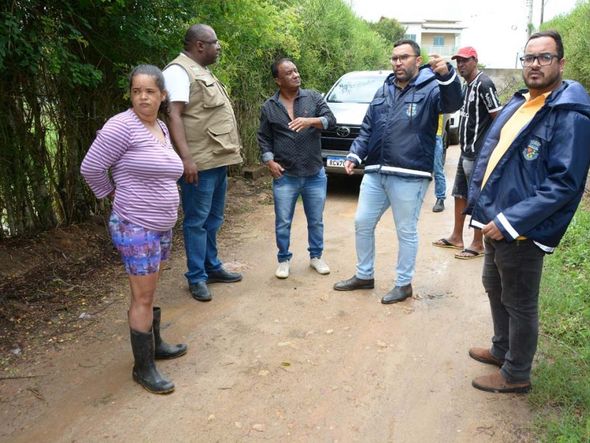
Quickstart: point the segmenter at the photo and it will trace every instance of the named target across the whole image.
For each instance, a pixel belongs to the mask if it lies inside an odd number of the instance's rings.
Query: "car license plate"
[[[330,167],[344,167],[345,158],[341,157],[328,157],[327,160],[327,166]]]

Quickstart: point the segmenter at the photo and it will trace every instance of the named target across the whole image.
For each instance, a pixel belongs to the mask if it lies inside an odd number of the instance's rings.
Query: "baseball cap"
[[[459,49],[457,53],[450,58],[454,60],[459,57],[462,58],[468,59],[469,58],[478,58],[477,52],[476,52],[475,48],[474,48],[470,46],[466,46],[468,47],[463,47]]]

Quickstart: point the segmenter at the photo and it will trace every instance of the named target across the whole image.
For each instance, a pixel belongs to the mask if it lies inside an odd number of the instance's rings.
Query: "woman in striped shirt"
[[[177,219],[179,196],[176,182],[183,173],[183,164],[173,148],[167,127],[158,117],[158,112],[167,109],[167,100],[163,75],[157,67],[150,65],[139,65],[130,74],[130,86],[131,108],[109,119],[98,134],[81,164],[81,172],[97,198],[111,197],[113,201],[109,227],[113,242],[119,251],[128,274],[131,290],[131,300],[128,315],[132,348],[135,361],[132,374],[135,381],[151,392],[161,394],[173,392],[174,384],[157,371],[154,358],[174,358],[186,354],[187,348],[186,344],[170,345],[162,341],[159,330],[161,312],[159,308],[153,306],[156,287],[162,262],[168,259],[171,245],[172,229]]]

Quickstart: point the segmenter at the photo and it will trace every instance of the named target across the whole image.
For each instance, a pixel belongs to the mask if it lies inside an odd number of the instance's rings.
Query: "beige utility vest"
[[[198,64],[187,56],[181,54],[166,66],[166,68],[175,64],[181,66],[188,74],[190,81],[190,90],[189,101],[186,105],[182,116],[188,147],[194,161],[200,171],[228,165],[238,164],[242,162],[240,151],[242,147],[237,127],[237,123],[229,97],[221,82],[208,70]]]

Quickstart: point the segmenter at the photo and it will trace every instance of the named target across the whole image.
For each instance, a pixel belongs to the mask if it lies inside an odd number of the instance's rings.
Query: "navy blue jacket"
[[[394,85],[395,74],[390,74],[371,102],[363,121],[359,135],[352,144],[347,159],[358,165],[362,162],[366,162],[365,173],[377,172],[415,177],[432,178],[434,151],[439,114],[454,112],[462,106],[461,83],[452,66],[448,64],[449,73],[443,77],[433,72],[428,65],[421,66],[418,75],[410,81],[405,89],[401,90]]]
[[[561,85],[548,96],[544,105],[518,134],[489,177],[482,190],[481,186],[490,156],[497,144],[504,125],[525,100],[522,94],[527,91],[517,92],[492,123],[475,166],[468,193],[469,197],[467,212],[472,215],[471,226],[480,228],[493,220],[508,242],[523,236],[532,240],[544,251],[551,252],[558,245],[568,226],[582,197],[590,162],[590,97],[579,83],[572,81],[563,81]]]

